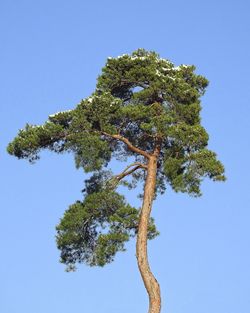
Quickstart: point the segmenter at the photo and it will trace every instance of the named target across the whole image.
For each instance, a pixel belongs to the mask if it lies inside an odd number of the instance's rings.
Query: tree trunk
[[[157,155],[153,155],[149,158],[148,165],[147,176],[145,181],[143,202],[141,211],[140,216],[138,230],[136,248],[136,255],[139,269],[146,289],[149,297],[149,309],[148,313],[160,313],[161,308],[161,304],[160,287],[156,279],[152,273],[148,262],[147,247],[147,242],[148,226],[152,207],[152,203],[154,198],[156,185],[157,163]]]

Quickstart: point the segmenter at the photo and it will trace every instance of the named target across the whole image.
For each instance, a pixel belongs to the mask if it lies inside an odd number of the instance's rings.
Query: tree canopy
[[[168,60],[162,58],[155,52],[139,49],[131,54],[125,54],[116,58],[108,58],[106,63],[98,79],[95,91],[71,110],[50,115],[43,125],[26,125],[6,148],[11,155],[33,162],[37,160],[42,149],[48,149],[57,153],[70,152],[74,153],[76,168],[83,168],[86,173],[93,172],[92,177],[85,181],[84,199],[75,203],[66,211],[57,228],[57,244],[61,252],[61,260],[71,270],[77,262],[84,262],[91,266],[96,265],[102,266],[112,261],[117,251],[124,251],[126,241],[136,235],[140,210],[129,205],[123,196],[118,193],[116,188],[121,182],[131,188],[144,181],[147,168],[146,160],[153,152],[156,146],[161,145],[157,161],[156,194],[164,192],[168,186],[177,192],[184,192],[194,196],[201,196],[200,186],[203,179],[207,177],[215,181],[225,181],[224,168],[214,152],[208,149],[208,134],[201,124],[200,114],[201,106],[200,99],[208,85],[208,79],[195,73],[196,68],[192,65],[184,65],[176,66]],[[121,174],[112,173],[109,165],[112,158],[125,162],[127,166]],[[158,234],[152,218],[148,228],[148,238],[152,239]],[[125,182],[123,181],[131,174],[132,180]],[[132,164],[128,165],[132,158]]]

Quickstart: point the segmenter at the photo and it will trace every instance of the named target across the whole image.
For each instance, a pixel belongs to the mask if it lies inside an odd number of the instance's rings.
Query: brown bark
[[[126,144],[128,148],[129,149],[134,152],[143,156],[146,158],[148,158],[151,156],[146,151],[142,150],[139,148],[135,146],[126,138],[118,134],[110,134],[103,131],[101,133],[106,136],[119,140]]]
[[[141,167],[147,170],[147,174],[144,189],[144,194],[142,208],[140,214],[137,237],[136,248],[136,254],[138,266],[146,289],[149,297],[149,309],[148,313],[160,313],[161,309],[161,301],[160,288],[159,284],[151,271],[148,260],[147,249],[147,245],[148,229],[153,200],[154,200],[156,185],[157,167],[157,163],[161,148],[162,139],[158,136],[156,137],[155,146],[153,153],[151,154],[136,147],[126,138],[118,134],[112,135],[102,131],[102,134],[119,140],[126,144],[128,148],[132,151],[145,157],[148,161],[148,165],[141,164],[137,166],[130,171],[127,172],[126,170],[120,175],[118,175],[118,179],[126,176]]]
[[[149,309],[148,313],[160,313],[161,307],[161,301],[160,288],[159,284],[151,271],[148,261],[147,248],[147,241],[148,227],[152,205],[155,193],[156,184],[157,164],[157,160],[160,148],[156,147],[155,151],[150,157],[148,163],[147,175],[144,188],[144,194],[138,229],[136,248],[136,255],[139,269],[146,289],[149,297]]]

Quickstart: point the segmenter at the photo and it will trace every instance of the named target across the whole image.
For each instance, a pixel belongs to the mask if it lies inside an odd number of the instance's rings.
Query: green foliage
[[[82,263],[83,262],[91,266],[102,266],[113,261],[114,255],[119,251],[125,251],[124,243],[136,234],[138,223],[139,211],[126,203],[124,197],[113,191],[103,190],[98,192],[94,192],[86,196],[83,202],[78,201],[69,208],[65,213],[60,223],[57,227],[57,243],[58,247],[61,251],[61,262],[67,264],[69,270],[73,269],[76,262]],[[152,240],[158,233],[151,219],[148,236]]]
[[[7,149],[8,153],[12,154],[19,158],[26,158],[33,162],[39,158],[38,153],[42,148],[47,148],[56,152],[60,152],[63,148],[63,144],[64,130],[63,126],[51,122],[47,122],[41,126],[37,126],[26,124],[25,129],[20,130],[17,137],[8,145]]]
[[[200,185],[203,178],[206,177],[213,179],[215,181],[224,181],[226,177],[222,174],[224,170],[222,165],[216,158],[216,154],[208,149],[202,149],[197,152],[184,155],[178,157],[174,157],[170,155],[165,158],[164,167],[164,171],[172,188],[177,192],[187,192],[192,195],[197,196],[201,196]]]
[[[176,192],[186,192],[197,197],[201,194],[200,185],[205,176],[217,182],[225,180],[223,165],[217,159],[215,153],[207,149],[209,135],[201,125],[200,112],[201,108],[200,99],[209,83],[206,78],[196,74],[194,65],[184,65],[176,66],[168,60],[160,58],[157,53],[139,49],[130,55],[126,54],[116,58],[108,59],[98,79],[96,89],[91,96],[83,100],[72,110],[51,115],[46,123],[41,126],[26,125],[25,130],[20,130],[17,136],[9,145],[7,149],[9,153],[19,158],[26,158],[33,162],[39,157],[39,152],[46,148],[58,153],[71,151],[74,155],[77,168],[82,167],[85,172],[93,172],[93,176],[86,182],[84,202],[77,202],[68,209],[58,228],[58,246],[62,253],[62,261],[71,266],[76,262],[85,262],[91,265],[103,265],[112,261],[116,252],[124,250],[124,244],[136,231],[138,211],[125,204],[124,199],[113,190],[120,181],[109,171],[105,170],[112,159],[125,160],[132,157],[138,162],[145,164],[145,158],[115,136],[119,136],[129,140],[131,145],[149,154],[153,151],[157,140],[161,139],[161,151],[158,162],[156,193],[163,193],[169,184]],[[131,188],[144,180],[144,168],[132,174],[132,183],[124,183]],[[152,234],[149,229],[149,237],[154,237],[155,229],[151,220]],[[109,202],[114,204],[107,208]]]

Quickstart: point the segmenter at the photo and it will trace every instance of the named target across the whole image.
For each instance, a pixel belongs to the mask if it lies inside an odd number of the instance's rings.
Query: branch
[[[125,168],[125,170],[119,174],[114,176],[111,180],[111,184],[113,188],[116,187],[116,186],[118,183],[120,181],[125,177],[131,174],[137,170],[137,169],[142,168],[147,169],[147,165],[138,162],[134,162],[136,163],[131,164]],[[134,167],[131,169],[129,168]],[[131,170],[128,170],[129,169]]]
[[[130,150],[145,157],[149,159],[150,158],[150,154],[143,150],[135,146],[126,138],[118,134],[114,134],[114,135],[101,131],[102,134],[109,137],[120,140],[121,141],[127,145],[129,149]]]
[[[162,138],[158,136],[156,136],[155,147],[154,146],[153,156],[156,156],[158,158],[159,155],[161,150],[162,142]]]
[[[141,163],[135,162],[137,163],[134,163],[128,166],[122,173],[115,176],[114,178],[117,178],[115,179],[120,180],[126,176],[130,175],[132,173],[138,169],[141,168],[147,169],[147,165]],[[134,166],[135,166],[136,167],[132,168],[129,172],[128,169]]]

